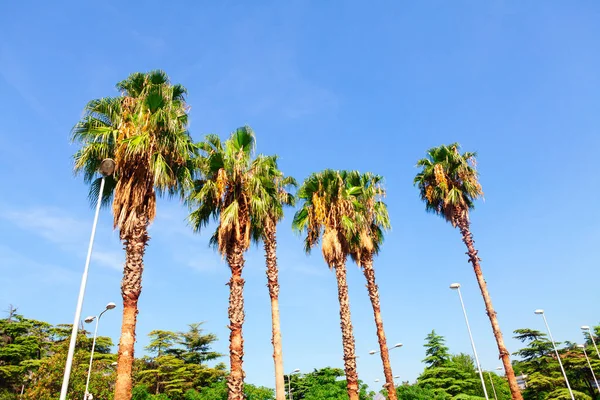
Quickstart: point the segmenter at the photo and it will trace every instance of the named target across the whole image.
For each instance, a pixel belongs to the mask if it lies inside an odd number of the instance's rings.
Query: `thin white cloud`
[[[68,215],[60,209],[47,207],[37,207],[24,210],[8,210],[1,213],[0,217],[9,221],[18,227],[36,234],[56,244],[69,245],[80,242],[84,234],[83,226],[81,222]]]
[[[125,258],[124,252],[94,250],[92,256],[92,260],[93,262],[107,267],[117,271],[122,272],[124,264]]]
[[[209,257],[203,256],[199,254],[197,258],[192,259],[188,261],[186,265],[196,271],[203,273],[207,273],[218,274],[223,272],[227,273],[228,270],[227,265],[224,261],[220,261],[217,256]]]
[[[280,261],[279,266],[280,271],[284,272],[297,273],[310,276],[323,276],[327,275],[328,271],[326,265],[319,265],[308,263],[299,262],[289,263],[282,264]]]
[[[43,238],[65,252],[78,254],[81,258],[85,257],[90,231],[90,221],[83,221],[76,218],[59,208],[40,206],[23,209],[17,209],[4,205],[0,209],[0,218],[8,221],[15,226],[23,230]],[[108,250],[96,239],[95,247],[91,259],[100,265],[121,272],[124,259],[121,251],[114,251]]]
[[[56,285],[71,284],[77,281],[78,277],[75,272],[67,268],[47,263],[41,263],[15,251],[4,245],[0,245],[0,271],[3,277],[10,276],[10,272],[18,271],[19,283],[14,278],[12,283],[21,286],[26,282],[33,279],[37,282],[49,285]],[[5,284],[9,284],[10,282],[2,282]]]

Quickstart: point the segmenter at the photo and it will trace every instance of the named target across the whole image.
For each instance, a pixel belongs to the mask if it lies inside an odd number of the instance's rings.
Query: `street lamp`
[[[88,372],[85,389],[84,400],[91,398],[88,392],[89,384],[91,373],[94,353],[99,321],[102,315],[107,311],[115,308],[117,304],[111,302],[106,305],[105,309],[97,316],[90,316],[83,320],[87,323],[90,323],[96,320],[96,324],[93,339],[93,341],[90,358]]]
[[[600,358],[600,353],[596,344],[594,338],[593,332],[589,326],[581,326],[582,331],[588,331],[588,333],[592,341],[594,347],[599,358]]]
[[[80,286],[80,289],[75,314],[65,368],[60,395],[60,400],[66,399],[72,365],[73,357],[77,338],[78,328],[85,292],[89,268],[98,218],[99,214],[106,177],[112,175],[115,168],[115,164],[114,160],[107,158],[102,161],[98,170],[102,176],[99,190],[95,213],[84,270]]]
[[[393,346],[389,348],[387,349],[389,350],[393,350],[391,349],[402,347],[403,345],[402,343],[398,343]],[[380,352],[380,350],[372,350],[368,352],[370,353],[368,354],[373,355]]]
[[[393,350],[393,349],[402,347],[404,345],[401,343],[396,343],[394,346],[390,347],[387,349],[388,351]],[[368,354],[373,355],[377,353],[380,353],[380,350],[372,350],[368,352],[370,353]],[[393,378],[397,378],[400,376],[396,376]],[[385,383],[387,384],[383,386],[388,386],[388,383]],[[390,388],[385,388],[388,389]]]
[[[548,324],[546,319],[545,314],[543,309],[538,309],[533,312],[538,315],[542,315],[545,324],[547,329],[557,357],[557,359],[567,386],[569,392],[572,399],[573,400],[575,400],[574,396],[572,391],[565,371],[559,354]]]
[[[490,379],[491,386],[493,390],[495,400],[498,400],[497,395],[493,381],[492,376],[490,371],[488,371],[489,381]],[[501,367],[497,367],[496,370],[500,370],[503,368]]]
[[[577,345],[577,347],[582,349],[593,378],[596,385],[597,390],[600,392],[600,387],[596,378],[595,374],[593,370],[585,349],[585,347],[582,343],[581,345]]]
[[[489,400],[482,371],[479,360],[469,323],[461,292],[459,283],[452,283],[449,287],[453,290],[457,290],[462,308],[466,323],[474,355],[484,394],[485,399]]]
[[[296,369],[291,372],[293,373],[288,374],[288,386],[289,400],[293,400],[292,396],[291,381],[291,375],[296,374],[300,372],[300,369]]]

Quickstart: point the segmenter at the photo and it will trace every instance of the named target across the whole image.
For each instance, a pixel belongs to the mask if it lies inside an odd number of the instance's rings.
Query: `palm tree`
[[[92,100],[86,105],[83,116],[72,132],[72,140],[79,143],[81,147],[74,157],[76,174],[82,172],[86,183],[91,184],[90,198],[95,199],[98,195],[100,180],[95,173],[104,158],[112,158],[116,163],[114,176],[107,179],[102,201],[107,204],[112,200],[115,227],[119,230],[126,254],[121,290],[123,301],[123,316],[118,356],[117,377],[115,389],[115,400],[131,399],[131,375],[134,356],[135,331],[143,268],[143,258],[148,239],[148,227],[155,217],[157,195],[171,195],[180,194],[191,185],[193,176],[193,161],[196,151],[187,130],[188,119],[185,98],[186,91],[184,86],[171,84],[165,72],[156,70],[146,73],[135,73],[116,85],[121,92],[121,96]]]
[[[425,202],[427,211],[437,214],[449,222],[461,232],[462,240],[467,247],[467,253],[474,270],[491,324],[508,381],[513,399],[518,400],[522,399],[511,363],[509,353],[505,346],[500,328],[480,265],[480,259],[474,245],[474,241],[470,228],[469,211],[474,208],[474,201],[483,195],[476,168],[476,153],[471,152],[459,153],[460,147],[457,142],[448,146],[444,145],[428,150],[427,157],[418,161],[416,165],[423,169],[415,176],[414,183],[419,187],[421,199]]]
[[[395,390],[386,337],[381,316],[380,301],[373,263],[374,255],[378,254],[384,238],[383,232],[391,228],[386,204],[381,200],[385,195],[385,190],[382,185],[383,177],[369,173],[361,174],[353,172],[347,175],[347,186],[349,191],[357,197],[356,219],[360,221],[357,225],[358,230],[350,241],[350,257],[361,267],[367,282],[367,287],[373,310],[384,374],[386,381],[385,385],[390,400],[397,400],[397,395]]]
[[[277,223],[283,219],[283,210],[285,206],[295,206],[295,197],[288,191],[298,185],[293,177],[285,177],[277,166],[277,156],[265,157],[265,164],[272,165],[268,170],[268,190],[263,191],[268,197],[263,200],[266,206],[266,213],[259,215],[254,215],[252,236],[255,242],[262,241],[264,245],[268,286],[271,303],[273,356],[275,371],[276,400],[285,400],[285,386],[280,324],[279,303],[278,299],[279,293],[278,272],[276,250],[277,243],[276,238]]]
[[[355,199],[346,188],[346,178],[349,172],[328,169],[318,173],[314,173],[306,179],[298,191],[297,196],[303,203],[294,216],[293,227],[296,231],[306,232],[305,243],[305,250],[308,254],[315,245],[321,240],[322,254],[330,269],[334,269],[337,279],[345,370],[349,400],[358,400],[358,378],[356,364],[355,343],[352,325],[346,276],[346,260],[350,250],[348,239],[356,233],[355,220]]]
[[[192,211],[189,217],[193,229],[198,232],[205,228],[211,220],[218,221],[218,226],[210,241],[226,259],[231,271],[231,277],[228,283],[230,290],[228,314],[230,322],[230,373],[228,380],[228,400],[240,400],[244,398],[243,387],[244,382],[243,359],[243,341],[242,328],[245,316],[243,292],[244,282],[242,275],[244,264],[244,253],[249,247],[252,235],[252,220],[255,216],[260,217],[266,213],[267,207],[265,199],[269,197],[268,190],[274,188],[269,185],[269,172],[272,162],[266,157],[253,158],[255,139],[253,131],[248,127],[242,127],[233,132],[228,140],[222,143],[217,135],[207,135],[204,142],[197,144],[202,154],[197,163],[201,176],[187,200]]]

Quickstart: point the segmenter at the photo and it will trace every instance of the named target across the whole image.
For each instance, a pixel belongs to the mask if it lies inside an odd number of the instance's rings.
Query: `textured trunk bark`
[[[339,260],[334,263],[334,267],[337,280],[338,290],[338,296],[340,307],[340,316],[341,324],[344,359],[344,365],[347,383],[347,389],[350,400],[359,400],[358,389],[358,378],[356,362],[355,347],[355,341],[353,333],[353,325],[352,327],[346,272],[345,260]]]
[[[389,400],[397,400],[397,396],[395,390],[387,343],[381,315],[378,287],[375,280],[375,272],[373,266],[373,257],[369,254],[363,258],[361,262],[364,274],[367,281],[367,287],[373,310],[376,328],[384,374],[386,381],[385,387],[388,392]]]
[[[265,244],[264,244],[267,272],[268,286],[271,303],[272,325],[272,334],[273,354],[275,373],[276,400],[285,400],[285,391],[284,370],[282,352],[279,306],[278,297],[279,293],[278,272],[276,252],[276,226],[268,226],[265,230]]]
[[[241,244],[235,244],[230,252],[226,255],[231,271],[231,278],[228,284],[230,288],[229,305],[228,312],[230,323],[229,327],[230,331],[230,374],[228,378],[228,400],[244,400],[244,379],[245,375],[243,369],[243,343],[242,328],[245,316],[244,313],[244,301],[243,294],[244,280],[242,277],[242,272],[244,264],[243,249]]]
[[[502,361],[513,400],[521,400],[523,399],[519,388],[517,382],[511,362],[509,353],[504,344],[502,333],[498,322],[496,313],[493,308],[492,302],[487,287],[487,285],[482,273],[479,261],[478,252],[475,248],[473,237],[470,231],[470,224],[467,217],[455,217],[455,223],[458,227],[461,233],[463,241],[468,249],[467,254],[473,266],[476,277],[485,305],[487,314],[490,320],[499,351],[499,355]]]
[[[117,375],[114,400],[130,400],[132,395],[132,369],[134,358],[135,333],[138,310],[137,304],[142,288],[141,284],[143,269],[143,258],[146,246],[149,239],[147,232],[148,218],[140,217],[131,233],[126,236],[122,235],[122,239],[126,253],[126,259],[121,287],[121,292],[123,300],[123,316],[118,355]]]

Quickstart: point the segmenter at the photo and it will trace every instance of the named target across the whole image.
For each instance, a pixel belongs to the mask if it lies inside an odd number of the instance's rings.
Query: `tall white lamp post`
[[[591,330],[590,326],[581,326],[582,331],[587,331],[590,337],[597,354],[600,359],[600,353],[594,339],[593,331]]]
[[[76,342],[80,317],[86,288],[88,273],[92,252],[96,229],[106,177],[112,175],[115,168],[115,161],[107,158],[102,161],[100,166],[99,171],[102,176],[98,196],[95,213],[84,270],[81,282],[79,294],[70,341],[65,368],[60,395],[60,400],[66,400],[73,358]]]
[[[107,311],[115,308],[117,304],[111,302],[106,305],[105,309],[97,316],[90,316],[83,320],[87,323],[92,323],[95,319],[96,323],[93,339],[93,342],[91,352],[87,377],[84,395],[84,400],[91,398],[88,391],[94,353],[96,340],[97,336],[98,327],[101,316]]]
[[[577,347],[582,349],[593,378],[597,389],[600,393],[600,387],[597,380],[594,372],[588,357],[585,349],[585,345],[581,344],[582,345],[578,345]]]
[[[538,309],[533,312],[538,315],[542,315],[545,324],[551,340],[560,367],[564,378],[566,383],[567,388],[570,394],[572,400],[575,400],[574,395],[572,391],[565,371],[559,354],[554,340],[550,329],[543,309]]]
[[[453,283],[449,286],[452,290],[456,290],[458,293],[461,305],[465,319],[470,339],[475,358],[476,364],[480,378],[485,399],[489,400],[483,374],[476,349],[467,315],[460,289],[460,283]]]
[[[495,400],[498,400],[497,395],[493,381],[491,372],[489,371],[488,370],[488,375],[490,380],[491,386],[492,387]],[[501,367],[497,367],[496,370],[500,370],[503,368]]]
[[[291,376],[300,372],[300,369],[295,369],[292,373],[288,374],[288,386],[289,400],[293,400],[292,394],[291,383]]]
[[[390,351],[396,348],[399,348],[403,346],[403,344],[401,343],[397,343],[393,346],[388,348],[388,351]],[[370,353],[368,354],[373,355],[381,352],[379,351],[381,350],[372,350],[368,352]],[[394,379],[399,378],[399,376],[394,376]],[[389,389],[385,386],[387,386],[387,382],[386,385],[383,386],[387,388],[385,389]]]

